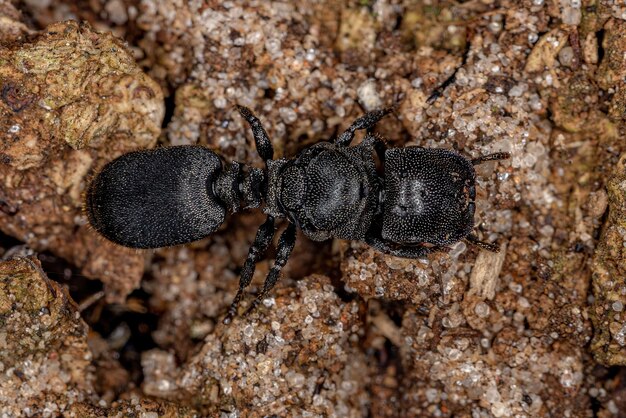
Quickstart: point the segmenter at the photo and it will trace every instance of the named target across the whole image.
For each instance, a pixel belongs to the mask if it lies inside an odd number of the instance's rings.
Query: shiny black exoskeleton
[[[275,218],[286,218],[288,225],[279,240],[275,263],[267,277],[263,288],[248,310],[253,309],[265,297],[275,284],[294,247],[297,228],[314,241],[335,238],[362,241],[384,253],[407,258],[419,258],[435,251],[447,250],[446,246],[463,239],[492,251],[497,251],[497,246],[479,241],[472,233],[475,208],[475,165],[485,161],[509,158],[508,153],[497,153],[469,160],[452,151],[417,147],[389,148],[370,130],[391,110],[387,109],[368,113],[358,119],[333,142],[321,142],[305,149],[296,158],[273,160],[273,148],[265,130],[258,119],[246,107],[239,107],[240,113],[251,126],[258,152],[267,167],[262,170],[234,162],[226,163],[210,149],[199,146],[168,147],[129,153],[107,164],[90,185],[86,194],[86,212],[91,225],[106,238],[120,245],[135,248],[155,248],[186,243],[206,237],[222,224],[227,213],[263,205],[267,220],[259,229],[241,272],[239,290],[224,321],[228,323],[236,313],[238,305],[253,276],[255,265],[264,255],[275,233]],[[350,145],[357,130],[367,130],[364,140],[356,146]],[[384,168],[382,175],[376,169],[376,155]]]

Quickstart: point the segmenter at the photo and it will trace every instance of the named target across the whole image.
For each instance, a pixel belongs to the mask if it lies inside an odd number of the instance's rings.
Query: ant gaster
[[[276,218],[285,218],[289,224],[280,237],[275,261],[260,292],[247,311],[252,311],[274,286],[294,247],[297,228],[312,240],[319,241],[334,238],[362,241],[384,253],[406,258],[419,258],[436,251],[446,251],[448,245],[464,240],[491,251],[497,251],[498,246],[480,241],[473,235],[475,204],[475,164],[508,158],[509,153],[496,153],[469,160],[451,150],[416,147],[389,148],[371,130],[391,109],[372,111],[359,118],[332,142],[319,142],[305,149],[294,158],[273,159],[273,147],[263,126],[248,108],[239,106],[239,111],[251,127],[258,153],[265,163],[265,169],[254,168],[237,162],[225,163],[216,153],[202,146],[167,147],[128,153],[107,164],[91,183],[86,194],[86,211],[90,224],[106,238],[123,246],[135,248],[155,248],[188,243],[208,236],[224,222],[227,213],[258,207],[263,203],[267,220],[260,226],[241,271],[239,289],[223,322],[229,323],[236,314],[245,289],[250,284],[257,262],[263,257],[275,234]],[[354,146],[350,145],[357,130],[366,130],[365,140]],[[382,176],[377,172],[375,152],[384,169]]]

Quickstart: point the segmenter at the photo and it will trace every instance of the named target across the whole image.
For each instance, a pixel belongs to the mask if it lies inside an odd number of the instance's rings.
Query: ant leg
[[[273,148],[270,140],[260,121],[252,112],[249,108],[237,105],[237,108],[242,116],[248,123],[253,133],[258,153],[265,163],[273,158]]]
[[[242,298],[244,290],[251,282],[255,269],[255,265],[265,253],[268,247],[271,242],[275,232],[274,223],[274,217],[268,216],[264,224],[262,224],[258,230],[254,241],[250,248],[245,262],[242,268],[240,277],[239,288],[233,300],[226,316],[223,321],[224,324],[229,324],[237,312],[238,305]]]
[[[365,138],[361,144],[362,146],[371,147],[376,153],[381,163],[384,164],[385,158],[385,152],[387,148],[385,141],[378,135],[368,130]]]
[[[460,68],[466,65],[468,57],[470,50],[469,43],[463,54],[461,63],[454,71],[440,86],[435,89],[431,95],[427,98],[426,103],[431,106],[438,98],[442,96],[446,88],[453,84],[456,80],[456,76]]]
[[[356,131],[364,129],[369,130],[373,128],[381,119],[394,110],[394,106],[369,112],[355,120],[350,127],[335,140],[335,144],[342,147],[349,146],[354,137]]]
[[[467,242],[480,248],[492,252],[496,253],[500,252],[500,248],[497,244],[481,241],[473,234],[469,234],[465,239]]]
[[[434,252],[449,252],[450,250],[448,247],[442,246],[424,247],[426,246],[406,246],[395,248],[390,245],[382,239],[372,236],[368,236],[365,240],[366,243],[381,252],[398,257],[413,259],[422,258]]]
[[[450,77],[443,82],[440,86],[436,88],[426,100],[426,104],[431,105],[440,97],[442,96],[445,89],[451,85],[456,81],[456,75],[460,67],[457,67]]]
[[[280,276],[281,271],[287,262],[290,255],[294,247],[296,239],[296,226],[290,223],[287,228],[282,234],[279,240],[276,259],[266,279],[262,290],[255,299],[250,307],[246,312],[245,315],[247,315],[255,309],[262,300],[266,297],[270,290],[274,287]]]
[[[499,153],[494,153],[482,156],[471,160],[472,164],[474,165],[478,165],[488,161],[493,161],[502,160],[510,158],[510,153],[506,152],[497,152]]]

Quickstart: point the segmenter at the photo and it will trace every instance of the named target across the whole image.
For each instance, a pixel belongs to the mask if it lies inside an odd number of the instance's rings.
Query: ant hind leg
[[[290,223],[285,231],[281,235],[278,245],[276,258],[273,266],[267,276],[262,290],[255,299],[245,314],[246,315],[252,312],[267,295],[275,285],[279,278],[282,269],[286,264],[295,245],[296,237],[296,227],[294,224]]]
[[[251,282],[255,269],[255,265],[265,253],[275,233],[274,220],[273,216],[268,216],[266,221],[258,230],[254,241],[250,248],[245,262],[242,269],[240,277],[239,288],[233,300],[226,316],[223,321],[224,324],[229,324],[237,313],[238,306],[243,296],[244,290]]]

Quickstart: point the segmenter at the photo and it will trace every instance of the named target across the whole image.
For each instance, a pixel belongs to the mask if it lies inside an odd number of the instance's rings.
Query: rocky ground
[[[264,416],[601,417],[626,416],[626,6],[609,0],[418,0],[336,1],[91,0],[0,0],[0,417],[17,416],[170,416],[260,417]],[[416,145],[454,149],[470,158],[497,151],[511,152],[512,160],[479,166],[476,226],[478,237],[501,246],[498,255],[458,242],[449,253],[411,261],[381,254],[361,243],[338,241],[314,243],[301,236],[277,288],[257,311],[226,326],[220,323],[237,288],[239,270],[262,217],[259,211],[233,216],[214,236],[186,246],[141,252],[114,246],[91,231],[82,212],[82,195],[89,180],[105,163],[128,151],[162,145],[203,144],[225,156],[261,167],[249,129],[234,108],[237,103],[252,108],[265,125],[278,157],[289,156],[315,142],[334,137],[365,111],[395,105],[396,111],[381,122],[376,130],[392,146]],[[259,263],[251,291],[257,291],[272,263]],[[429,102],[427,98],[443,84],[442,93]]]

